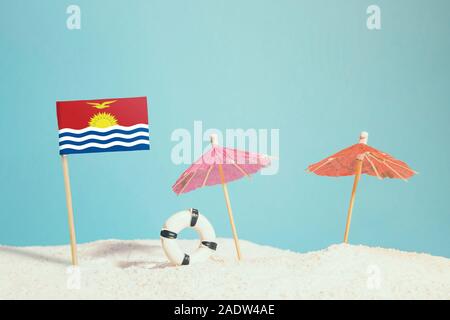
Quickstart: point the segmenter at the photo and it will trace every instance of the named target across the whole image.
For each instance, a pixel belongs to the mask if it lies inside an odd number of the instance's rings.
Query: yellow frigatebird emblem
[[[118,100],[110,100],[112,101],[107,101],[100,103],[91,102],[87,102],[87,104],[92,105],[94,108],[101,109],[109,108],[111,104],[117,101]]]

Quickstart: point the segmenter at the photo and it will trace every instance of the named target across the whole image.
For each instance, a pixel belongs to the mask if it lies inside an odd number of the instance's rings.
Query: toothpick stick
[[[349,208],[348,210],[346,226],[344,237],[344,243],[348,243],[348,236],[351,222],[353,206],[354,206],[355,197],[357,188],[360,178],[362,171],[363,162],[364,158],[364,154],[362,154],[357,157],[356,161],[355,170],[355,176],[352,191]],[[368,138],[368,133],[366,132],[361,132],[359,140],[360,145],[361,144],[367,144]]]
[[[241,260],[241,254],[238,236],[234,221],[228,190],[226,182],[225,182],[222,164],[218,164],[219,175],[220,175],[221,180],[227,208],[231,226],[232,228],[233,236],[236,249],[237,253],[238,260]]]
[[[75,229],[74,222],[73,213],[72,200],[69,171],[68,165],[67,156],[63,155],[61,157],[62,161],[65,189],[66,197],[66,201],[68,213],[68,218],[70,237],[72,263],[72,265],[76,266],[78,265],[77,248]]]
[[[358,159],[356,165],[354,182],[351,197],[350,203],[348,211],[347,219],[344,237],[344,243],[348,243],[348,237],[351,221],[352,216],[352,212],[354,204],[356,191],[361,174],[362,166],[363,161]]]

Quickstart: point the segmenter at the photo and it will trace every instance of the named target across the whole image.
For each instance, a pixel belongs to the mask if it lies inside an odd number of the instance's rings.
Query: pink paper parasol
[[[235,225],[230,201],[228,193],[227,182],[233,181],[245,177],[250,177],[250,175],[271,164],[269,156],[228,148],[219,146],[217,142],[217,135],[211,135],[211,140],[212,148],[204,154],[189,167],[178,179],[171,189],[177,194],[186,193],[201,187],[222,184],[231,225],[238,258],[240,261],[241,255],[238,237]]]

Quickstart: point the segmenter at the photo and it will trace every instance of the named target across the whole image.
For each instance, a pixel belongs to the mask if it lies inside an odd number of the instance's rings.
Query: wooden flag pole
[[[355,175],[351,196],[350,203],[347,216],[347,220],[346,225],[344,237],[344,243],[348,243],[348,236],[351,222],[352,214],[355,198],[357,188],[360,178],[362,171],[363,160],[363,156],[361,155],[360,154],[356,160],[355,171]],[[360,136],[360,138],[359,143],[366,144],[367,144],[368,137],[368,133],[366,132],[362,132]]]
[[[72,200],[69,171],[68,165],[67,156],[63,155],[61,156],[63,169],[65,187],[66,199],[67,208],[68,212],[68,217],[70,237],[72,263],[72,265],[76,266],[78,265],[77,248],[75,229],[74,222],[73,213]]]
[[[234,221],[228,190],[227,185],[225,181],[222,165],[223,164],[218,164],[219,175],[220,175],[221,180],[224,194],[230,222],[232,229],[234,241],[237,253],[238,260],[241,260],[241,254],[238,236]]]

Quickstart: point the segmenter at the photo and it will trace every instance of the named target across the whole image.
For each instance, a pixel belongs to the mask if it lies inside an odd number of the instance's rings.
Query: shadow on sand
[[[144,261],[121,261],[117,263],[117,266],[122,269],[128,269],[126,268],[136,267],[146,269],[161,269],[173,267],[175,266],[168,262],[164,262]]]
[[[97,245],[95,249],[84,253],[85,255],[94,258],[104,258],[114,256],[123,258],[115,263],[116,266],[122,269],[132,268],[134,267],[148,269],[161,269],[174,266],[172,264],[165,262],[151,260],[158,256],[164,257],[161,246],[142,243],[130,242],[106,242]],[[145,260],[142,256],[143,255],[149,256],[149,260]]]
[[[25,249],[10,247],[0,247],[0,252],[4,252],[4,253],[23,257],[44,262],[48,262],[62,265],[66,266],[70,266],[71,265],[70,258],[64,259],[51,256],[31,251],[30,250],[29,248]]]
[[[160,246],[146,244],[133,242],[106,242],[97,244],[94,249],[85,251],[84,255],[94,258],[104,258],[110,256],[125,254],[131,255],[137,253],[151,254],[158,250],[162,250]]]
[[[129,242],[107,242],[98,244],[91,250],[85,250],[82,254],[78,252],[81,266],[82,264],[83,256],[90,259],[105,258],[115,256],[118,258],[122,255],[122,260],[115,262],[116,266],[122,269],[134,267],[149,269],[161,269],[174,266],[170,263],[158,261],[154,261],[154,256],[159,255],[163,256],[162,250],[160,246]],[[0,253],[10,254],[38,261],[52,263],[67,266],[71,266],[70,255],[70,247],[67,248],[68,259],[59,258],[36,252],[29,248],[4,247],[0,247]],[[149,260],[142,259],[142,254],[148,255]],[[134,260],[132,255],[136,255]],[[135,258],[139,255],[139,260]]]

